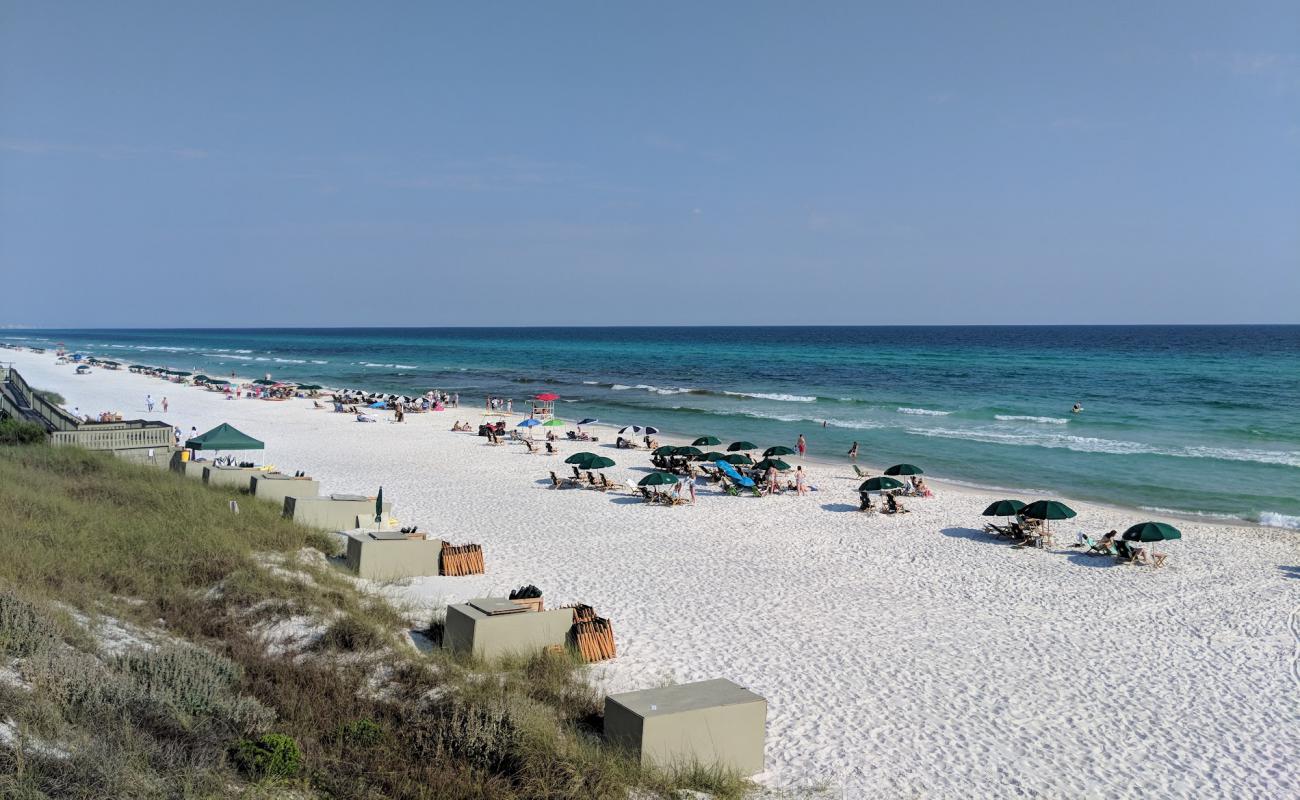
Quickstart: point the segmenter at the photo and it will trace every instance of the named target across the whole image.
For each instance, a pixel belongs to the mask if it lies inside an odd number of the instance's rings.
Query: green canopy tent
[[[185,443],[185,448],[193,450],[260,450],[265,448],[264,442],[247,435],[226,423],[222,424],[194,438],[188,439]]]

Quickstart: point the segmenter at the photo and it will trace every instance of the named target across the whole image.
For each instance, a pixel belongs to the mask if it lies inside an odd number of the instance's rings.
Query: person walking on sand
[[[165,415],[168,411],[169,404],[166,395],[162,399],[161,404],[162,410]]]
[[[148,412],[152,412],[154,407],[154,401],[151,394],[147,394],[145,400]]]
[[[796,467],[795,481],[797,494],[802,495],[806,495],[808,492],[806,481],[806,476],[802,469],[802,465]]]
[[[797,449],[799,457],[802,458],[806,455],[807,447],[806,440],[803,434],[800,434],[797,441]]]
[[[851,446],[848,452],[848,458],[852,461],[856,461],[857,455],[858,455],[859,445],[857,441],[854,441]]]

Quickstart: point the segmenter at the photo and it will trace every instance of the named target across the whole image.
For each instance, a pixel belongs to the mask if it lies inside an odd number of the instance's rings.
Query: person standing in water
[[[1072,413],[1080,413],[1084,410],[1082,405],[1076,401],[1072,409]]]
[[[857,455],[858,455],[859,445],[857,441],[854,441],[851,446],[848,452],[848,458],[852,461],[856,461]]]

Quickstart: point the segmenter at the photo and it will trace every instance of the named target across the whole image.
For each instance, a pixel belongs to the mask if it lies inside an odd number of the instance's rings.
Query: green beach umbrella
[[[609,457],[596,455],[585,463],[582,468],[588,470],[596,470],[603,469],[615,466],[615,461]]]
[[[381,485],[378,491],[375,507],[375,522],[378,524],[382,524],[383,518],[383,489]]]
[[[277,382],[273,380],[269,379],[256,379],[251,383],[258,385],[275,385]]]
[[[1003,499],[990,504],[982,513],[983,516],[997,516],[1008,517],[1016,515],[1026,506],[1022,501],[1012,499]]]
[[[796,453],[796,451],[790,447],[777,445],[770,447],[763,451],[763,455],[765,458],[769,458],[773,456],[786,455],[792,455]]]
[[[557,427],[567,425],[563,420],[557,418],[553,418],[541,424],[547,427]]]
[[[921,468],[911,464],[898,464],[885,469],[884,474],[890,476],[902,476],[919,475],[924,474]]]
[[[1181,539],[1182,535],[1178,529],[1166,523],[1148,521],[1132,526],[1123,533],[1122,538],[1128,541],[1148,542]]]
[[[859,488],[859,492],[883,492],[903,488],[903,484],[897,480],[891,477],[881,476],[877,476],[868,479],[861,484]]]
[[[678,482],[677,476],[663,472],[653,472],[641,479],[637,484],[642,487],[653,486],[673,485]]]
[[[203,374],[199,374],[194,376],[192,380],[196,383],[206,383],[211,381],[211,378]]]
[[[707,435],[696,438],[692,443],[693,446],[702,447],[708,447],[720,445],[721,443],[717,437]]]
[[[732,442],[727,448],[728,452],[757,450],[757,445],[747,441],[743,441]]]
[[[727,455],[716,451],[711,451],[698,458],[701,460],[711,462],[724,461],[727,459]]]
[[[674,455],[693,458],[697,458],[703,454],[703,452],[694,446],[683,446],[677,448]]]
[[[302,384],[297,387],[300,389],[310,391],[317,391],[323,388],[321,385],[311,384]]]
[[[598,455],[590,452],[583,451],[581,452],[575,453],[565,459],[565,463],[568,464],[580,465],[591,459],[596,458]]]
[[[780,459],[770,458],[765,458],[754,465],[755,469],[761,470],[774,469],[778,471],[789,471],[790,465]]]
[[[651,454],[655,456],[668,456],[675,455],[678,449],[676,446],[670,445],[663,445],[654,449]]]
[[[1039,500],[1025,506],[1019,513],[1028,518],[1043,520],[1062,520],[1075,517],[1077,513],[1064,504],[1058,501]]]
[[[747,454],[739,452],[733,452],[726,456],[724,460],[733,465],[753,465],[754,463],[753,459]]]

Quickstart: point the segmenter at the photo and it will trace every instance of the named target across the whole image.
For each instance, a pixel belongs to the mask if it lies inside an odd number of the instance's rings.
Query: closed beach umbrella
[[[732,442],[727,448],[728,452],[757,450],[757,445],[747,441],[743,441]]]
[[[861,484],[859,488],[859,492],[884,492],[903,488],[903,484],[894,478],[885,476],[877,476],[868,479]]]
[[[653,472],[641,479],[638,483],[639,486],[655,486],[672,485],[678,482],[677,476],[663,472]]]
[[[770,458],[765,458],[753,466],[756,470],[763,470],[774,469],[778,471],[789,471],[790,465],[780,459]]]
[[[1182,534],[1178,529],[1165,523],[1147,521],[1130,527],[1123,533],[1122,538],[1128,541],[1149,542],[1182,539]]]
[[[588,460],[598,457],[593,453],[584,451],[582,452],[574,453],[565,459],[566,464],[582,465]]]
[[[738,452],[734,452],[727,455],[725,459],[726,462],[733,465],[752,465],[754,462],[750,456],[744,453]]]
[[[1028,518],[1043,520],[1062,520],[1075,517],[1077,513],[1064,504],[1058,501],[1039,500],[1025,506],[1019,513]]]
[[[707,447],[716,446],[721,444],[720,440],[716,437],[707,435],[696,438],[692,443],[693,446],[702,447]]]
[[[529,428],[543,424],[539,420],[530,417],[523,420],[519,423],[517,423],[517,427],[524,427]]]
[[[592,470],[596,470],[608,468],[615,465],[615,461],[607,456],[595,455],[583,465],[582,469]]]
[[[383,492],[382,485],[378,491],[375,508],[375,523],[382,523]]]
[[[1009,517],[1019,514],[1025,506],[1023,502],[1013,499],[1005,499],[996,501],[988,506],[982,513],[983,516],[996,516]]]
[[[786,455],[792,455],[796,453],[796,451],[790,447],[777,445],[770,447],[763,451],[763,455],[765,458],[769,458],[773,456]]]
[[[898,464],[890,467],[883,472],[888,476],[907,476],[924,474],[921,468],[911,464]]]

